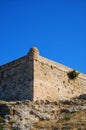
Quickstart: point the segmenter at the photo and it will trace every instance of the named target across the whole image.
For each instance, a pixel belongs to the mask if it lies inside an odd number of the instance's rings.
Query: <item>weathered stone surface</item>
[[[40,124],[39,122],[41,121],[43,122],[47,121],[51,122],[50,126],[52,123],[52,121],[56,121],[57,122],[62,120],[62,122],[68,120],[72,117],[73,118],[76,114],[76,118],[80,112],[82,113],[83,111],[84,117],[78,117],[82,119],[79,121],[83,121],[83,125],[84,123],[86,126],[86,101],[81,99],[82,100],[78,99],[79,105],[75,105],[76,99],[68,101],[67,100],[65,105],[64,102],[60,101],[56,103],[57,102],[48,102],[48,103],[41,101],[32,102],[27,100],[28,101],[11,102],[3,102],[5,103],[0,102],[0,129],[1,127],[1,123],[3,127],[3,130],[34,130],[34,124],[38,122]],[[37,130],[41,130],[42,125],[41,127]],[[72,102],[72,104],[69,104],[69,102]],[[51,128],[54,129],[54,126]],[[46,128],[46,127],[48,124],[44,127]],[[85,125],[84,128],[83,130],[85,129]],[[75,115],[72,114],[75,113]],[[81,125],[80,123],[79,127]],[[74,101],[74,105],[73,103]],[[68,126],[67,128],[69,128]],[[47,129],[49,129],[48,127]],[[45,130],[44,128],[43,130]]]
[[[28,100],[26,99],[33,100],[42,100],[51,101],[67,99],[75,97],[84,93],[86,93],[86,75],[80,73],[76,80],[70,80],[67,74],[68,72],[72,70],[72,69],[58,63],[52,61],[40,56],[39,54],[39,50],[38,49],[34,47],[35,48],[31,48],[29,52],[26,56],[7,64],[0,67],[0,99],[6,100],[8,101],[15,100]]]

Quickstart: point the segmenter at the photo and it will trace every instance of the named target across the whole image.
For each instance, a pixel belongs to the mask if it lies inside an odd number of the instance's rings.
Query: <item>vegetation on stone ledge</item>
[[[77,78],[79,74],[80,73],[76,72],[76,70],[71,70],[73,71],[68,72],[68,74],[67,74],[70,79],[72,79],[72,80]]]

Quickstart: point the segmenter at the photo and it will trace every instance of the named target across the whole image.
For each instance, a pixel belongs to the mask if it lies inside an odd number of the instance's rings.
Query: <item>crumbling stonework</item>
[[[46,100],[44,99],[51,100],[55,101],[53,100],[69,99],[78,95],[86,93],[86,75],[80,73],[76,80],[70,80],[67,74],[68,72],[72,70],[72,69],[58,63],[52,61],[40,56],[37,48],[31,48],[29,52],[26,56],[7,64],[0,67],[0,99],[8,100],[27,100],[25,99],[34,100],[39,100],[41,99]]]

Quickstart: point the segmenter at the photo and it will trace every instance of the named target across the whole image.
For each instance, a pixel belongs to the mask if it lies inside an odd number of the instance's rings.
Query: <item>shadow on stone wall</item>
[[[19,59],[5,65],[1,67],[0,68],[0,100],[10,101],[13,100],[11,101],[22,100],[33,100],[33,77],[34,79],[33,74],[33,62],[31,61],[29,61],[28,56],[26,56],[24,57]]]

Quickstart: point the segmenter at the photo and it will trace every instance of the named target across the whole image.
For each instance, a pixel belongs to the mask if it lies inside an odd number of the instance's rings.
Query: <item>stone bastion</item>
[[[27,55],[16,60],[1,66],[0,67],[0,100],[4,100],[9,101],[14,100],[12,101],[19,100],[33,100],[31,101],[40,100],[48,100],[52,101],[70,99],[80,95],[86,93],[86,75],[81,73],[80,73],[76,79],[72,80],[68,77],[68,72],[72,71],[73,69],[70,68],[58,63],[43,57],[39,55],[39,50],[35,47],[32,47]]]

